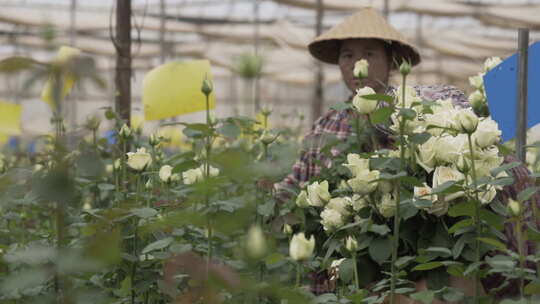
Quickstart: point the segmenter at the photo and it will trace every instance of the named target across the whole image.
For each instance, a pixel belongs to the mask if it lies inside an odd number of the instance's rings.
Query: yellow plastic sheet
[[[8,141],[10,136],[5,134],[0,133],[0,146],[5,145]]]
[[[22,109],[21,105],[16,104],[4,101],[0,101],[0,133],[7,135],[21,135],[21,117]]]
[[[154,69],[147,74],[143,81],[143,91],[142,98],[144,106],[145,120],[156,120],[168,118],[183,114],[206,110],[206,100],[205,96],[201,91],[202,83],[204,79],[212,80],[210,69],[210,64],[208,60],[195,60],[193,61],[173,62],[162,65]],[[215,108],[215,96],[213,92],[209,95],[209,108]]]
[[[59,50],[57,55],[54,61],[59,64],[63,64],[75,56],[79,55],[81,51],[78,49],[66,46],[62,46]],[[41,92],[41,99],[45,102],[49,104],[53,109],[55,108],[53,95],[54,81],[53,77],[49,77],[49,78]],[[63,78],[63,86],[61,94],[61,98],[64,99],[71,90],[75,82],[74,76],[70,74],[66,74]]]

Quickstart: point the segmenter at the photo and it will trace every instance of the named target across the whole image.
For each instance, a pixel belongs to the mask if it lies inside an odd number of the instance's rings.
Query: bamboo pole
[[[324,91],[323,86],[324,81],[323,68],[321,61],[316,61],[315,88],[313,104],[312,111],[312,121],[314,121],[321,116],[322,112]],[[316,23],[316,36],[318,37],[322,32],[322,26],[324,14],[323,7],[323,0],[317,0]]]

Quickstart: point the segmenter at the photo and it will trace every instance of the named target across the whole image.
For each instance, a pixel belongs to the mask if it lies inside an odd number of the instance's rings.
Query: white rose
[[[259,226],[252,226],[249,230],[247,235],[246,246],[246,250],[249,257],[253,259],[259,259],[265,256],[267,249],[267,244],[266,239],[262,230]]]
[[[416,159],[417,163],[429,173],[433,170],[437,162],[436,155],[436,146],[438,141],[436,137],[430,137],[427,141],[422,144],[418,146],[418,149],[416,155]]]
[[[424,208],[429,214],[433,214],[439,217],[447,213],[449,205],[447,201],[443,199],[439,200],[437,195],[431,194],[432,188],[424,184],[424,187],[414,187],[414,197],[422,199],[429,200],[433,203],[430,207]]]
[[[366,59],[362,59],[358,61],[355,64],[353,71],[354,76],[358,78],[365,78],[368,76],[368,72],[369,64],[367,60]]]
[[[477,90],[475,90],[468,98],[469,103],[475,108],[477,108],[484,105],[486,101],[485,102],[485,97],[483,93],[481,91]]]
[[[393,194],[387,193],[382,195],[381,200],[381,201],[377,206],[378,209],[381,214],[382,215],[387,218],[391,217],[395,215],[396,207],[396,202],[392,195]]]
[[[320,207],[324,206],[325,203],[329,201],[331,197],[328,191],[328,186],[329,186],[327,181],[324,181],[319,184],[319,182],[315,182],[310,185],[308,185],[307,189],[308,197],[308,201],[311,206]]]
[[[372,171],[365,171],[353,178],[348,180],[349,185],[355,193],[362,194],[368,194],[374,191],[377,187],[377,182],[372,182],[380,177],[380,173],[377,169]]]
[[[455,128],[456,124],[455,123],[455,117],[457,113],[457,109],[452,109],[450,110],[434,112],[433,114],[424,114],[424,123],[427,130],[431,135],[435,136],[439,136],[443,133],[446,132],[445,128]],[[432,109],[438,109],[435,105]]]
[[[406,86],[405,89],[405,104],[403,101],[403,95],[402,88],[401,86],[396,89],[397,101],[397,106],[399,107],[406,108],[410,108],[413,103],[417,103],[422,101],[422,100],[417,94],[417,93],[416,89],[410,86]]]
[[[344,225],[343,215],[339,212],[337,210],[325,208],[321,213],[320,215],[321,219],[321,224],[323,225],[323,229],[326,231],[331,231],[335,229],[339,228]]]
[[[292,259],[296,261],[300,261],[308,259],[312,254],[315,247],[315,240],[313,234],[308,241],[303,232],[300,233],[295,234],[291,239],[289,247],[289,253]]]
[[[107,164],[105,168],[106,173],[108,174],[112,174],[113,172],[113,165],[111,164]]]
[[[484,85],[483,83],[483,79],[484,73],[479,73],[478,75],[469,77],[469,84],[478,90],[482,89]]]
[[[353,236],[348,236],[345,241],[345,245],[346,249],[350,252],[354,252],[358,250],[358,243],[356,239],[357,238],[351,237]]]
[[[330,275],[330,280],[335,280],[339,278],[340,266],[342,263],[342,262],[346,260],[346,258],[340,258],[342,259],[335,260],[331,263],[329,271]]]
[[[304,208],[309,207],[310,204],[309,204],[307,192],[304,190],[302,190],[296,199],[296,205],[301,208]]]
[[[469,151],[468,146],[468,139],[466,134],[460,134],[457,136],[444,135],[438,138],[435,145],[435,149],[436,159],[441,162],[446,163],[455,163],[458,159],[460,155]]]
[[[475,151],[475,157],[479,160],[475,160],[475,164],[476,174],[478,178],[484,176],[490,176],[491,170],[498,167],[503,163],[504,159],[503,157],[499,155],[499,150],[495,145],[490,148],[484,149],[480,151]]]
[[[170,181],[172,174],[172,170],[173,168],[169,165],[165,165],[161,167],[159,171],[159,176],[161,180],[161,181],[166,183]]]
[[[209,166],[209,176],[211,177],[215,177],[219,175],[220,171],[218,168],[215,168],[211,166]]]
[[[464,179],[464,175],[460,172],[450,167],[440,166],[435,169],[433,177],[433,189],[449,181],[453,181],[457,182]],[[447,195],[443,198],[439,197],[439,199],[443,199],[447,201],[450,201],[459,197],[463,196],[464,193],[461,191]]]
[[[476,130],[479,122],[479,120],[475,113],[470,109],[462,109],[457,112],[457,113],[455,117],[456,121],[456,124],[458,131],[463,132],[461,133],[471,134]]]
[[[125,139],[130,137],[132,133],[131,129],[125,124],[123,124],[118,133],[119,136]]]
[[[346,207],[350,205],[350,201],[346,199],[348,198],[336,197],[338,198],[334,198],[330,199],[330,200],[326,206],[326,208],[331,209],[338,211],[342,215],[346,216],[350,215],[350,212],[346,209],[348,208]]]
[[[350,203],[354,211],[358,211],[365,207],[367,207],[369,204],[366,198],[359,196],[361,195],[354,194],[350,199]]]
[[[360,174],[365,171],[369,171],[369,159],[363,158],[362,158],[357,154],[350,153],[347,155],[347,159],[348,163],[344,164],[343,166],[347,167],[350,171],[353,176],[358,176],[356,175]]]
[[[127,154],[128,158],[127,162],[128,166],[135,170],[140,171],[144,170],[145,168],[151,164],[152,160],[150,153],[147,153],[145,148],[143,146],[142,148],[138,148],[136,152],[128,152]]]
[[[356,94],[353,99],[352,102],[353,105],[359,113],[364,114],[368,114],[374,111],[377,107],[378,101],[376,100],[372,100],[363,98],[362,96],[375,94],[375,92],[372,88],[368,87],[364,87],[362,88],[357,90]]]
[[[392,192],[394,188],[393,189],[393,185],[390,181],[384,180],[380,180],[382,181],[378,181],[378,191],[380,191],[382,193],[388,193]]]
[[[481,148],[485,148],[489,146],[493,145],[499,142],[502,132],[499,130],[498,125],[495,121],[488,117],[487,117],[479,121],[477,129],[472,136],[476,144]]]
[[[191,169],[186,171],[182,173],[182,176],[184,184],[193,184],[195,183],[203,180],[203,171],[199,168],[195,168],[197,169]]]
[[[500,57],[489,57],[491,58],[487,58],[484,63],[484,70],[487,72],[491,70],[501,63],[502,61]]]
[[[480,191],[479,192],[479,198],[482,205],[483,203],[483,205],[491,203],[494,199],[497,193],[496,189],[494,186],[490,185],[488,185],[487,188]]]
[[[507,208],[511,215],[514,216],[520,216],[521,214],[521,207],[520,203],[512,199],[510,199]]]

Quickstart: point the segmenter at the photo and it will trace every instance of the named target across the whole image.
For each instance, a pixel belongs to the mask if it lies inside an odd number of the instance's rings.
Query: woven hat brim
[[[391,44],[392,55],[399,65],[403,60],[409,60],[414,66],[420,62],[420,55],[414,46],[407,41],[403,35],[388,23],[386,19],[379,14],[375,9],[367,7],[348,17],[342,22],[321,35],[312,41],[308,46],[310,53],[316,58],[324,62],[334,64],[338,63],[340,47],[339,42],[348,39],[378,39]]]
[[[338,64],[340,47],[340,42],[349,39],[379,39],[386,43],[390,42],[393,56],[398,65],[405,60],[410,62],[414,66],[421,62],[421,58],[419,53],[414,46],[398,41],[383,39],[380,37],[375,36],[371,37],[353,37],[346,37],[339,39],[330,39],[315,41],[308,45],[309,50],[312,56],[321,61],[331,64]]]

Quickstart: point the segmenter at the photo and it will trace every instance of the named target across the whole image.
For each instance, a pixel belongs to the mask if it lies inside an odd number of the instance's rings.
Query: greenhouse
[[[540,126],[540,0],[523,0],[0,0],[0,303],[379,303],[398,304],[485,303],[520,304],[540,302]]]

